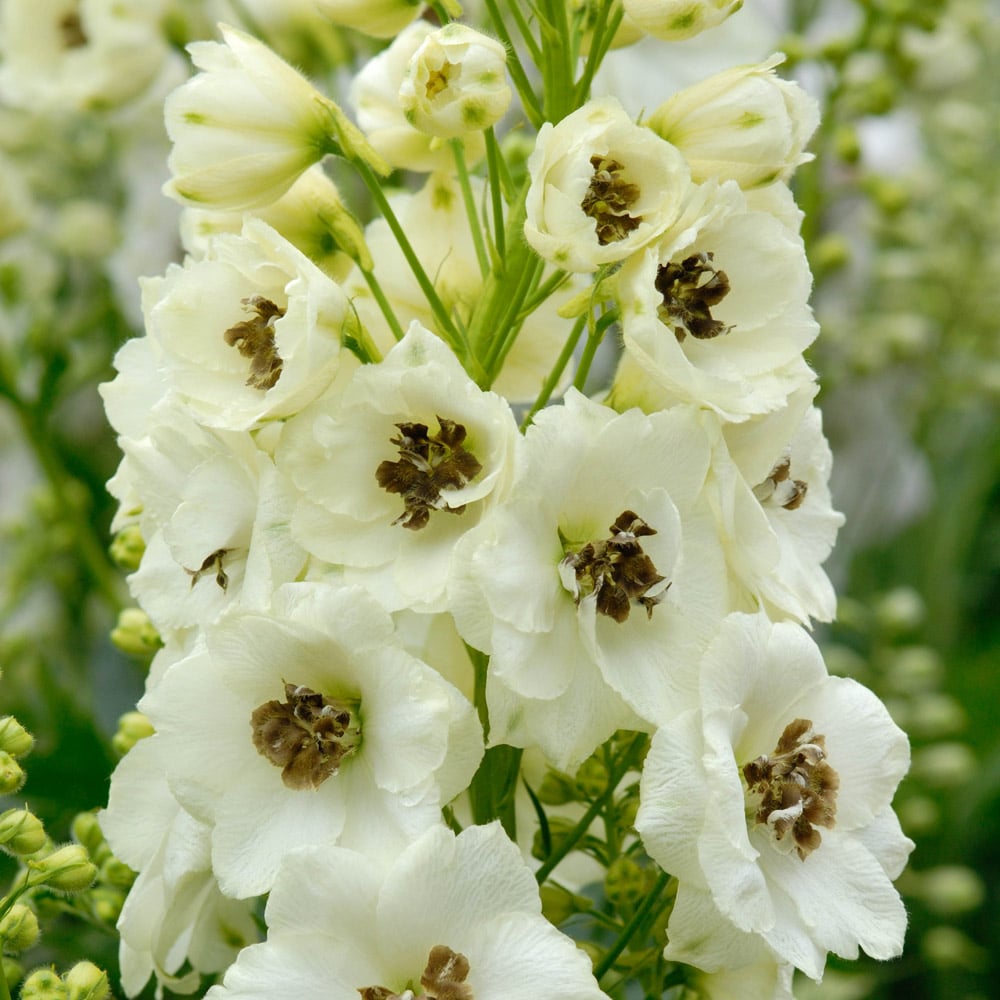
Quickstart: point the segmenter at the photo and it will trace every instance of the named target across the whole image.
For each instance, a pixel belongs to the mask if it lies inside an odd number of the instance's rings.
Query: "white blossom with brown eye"
[[[604,265],[624,260],[665,233],[678,219],[692,188],[688,167],[679,151],[647,129],[634,123],[616,99],[608,98],[590,101],[555,125],[543,124],[528,164],[531,181],[527,197],[526,240],[541,257],[566,271],[591,272]]]
[[[187,403],[196,419],[209,426],[234,430],[251,430],[265,421],[291,416],[321,394],[335,378],[341,359],[342,336],[353,328],[354,317],[343,291],[295,247],[260,220],[248,216],[241,235],[221,234],[212,240],[206,257],[171,266],[164,277],[143,281],[143,305],[148,334],[167,385]]]
[[[293,535],[299,543],[318,558],[344,567],[344,578],[367,587],[390,610],[410,609],[432,611],[443,609],[454,544],[504,493],[509,482],[518,433],[508,404],[498,395],[478,389],[442,341],[415,322],[404,338],[379,364],[360,367],[338,396],[321,401],[288,423],[277,453],[278,464],[302,492],[292,520]]]
[[[511,496],[460,542],[449,607],[466,642],[491,654],[487,689],[492,739],[520,746],[539,745],[553,765],[564,769],[579,763],[616,729],[661,724],[690,703],[695,687],[694,664],[727,610],[727,576],[710,511],[700,500],[709,465],[709,443],[695,412],[681,407],[647,417],[636,409],[620,415],[571,390],[563,405],[542,411],[526,434]]]
[[[678,894],[667,931],[666,957],[712,972],[768,961],[790,963],[818,981],[828,952],[853,960],[861,947],[874,958],[887,959],[900,954],[907,916],[893,884],[914,845],[902,833],[891,807],[892,795],[909,766],[908,741],[876,696],[852,680],[828,676],[816,643],[796,624],[772,624],[764,614],[727,617],[699,666],[701,707],[684,713],[655,733],[643,769],[636,827],[650,856],[678,879]]]
[[[299,1000],[304,996],[321,996],[333,1000],[456,1000],[608,1000],[595,982],[589,957],[542,915],[537,885],[516,847],[496,822],[486,826],[470,826],[457,836],[440,824],[405,847],[389,864],[379,865],[366,856],[341,848],[300,850],[288,856],[272,888],[265,914],[269,939],[244,950],[219,984],[209,989],[206,1000]]]
[[[326,584],[290,584],[277,589],[268,613],[233,611],[205,630],[203,646],[172,666],[141,703],[163,742],[168,782],[182,806],[211,828],[211,863],[223,892],[241,898],[269,891],[283,857],[298,846],[342,844],[375,857],[391,857],[424,830],[440,822],[440,808],[469,784],[483,753],[482,734],[473,706],[432,668],[404,651],[395,639],[391,619],[363,589]]]

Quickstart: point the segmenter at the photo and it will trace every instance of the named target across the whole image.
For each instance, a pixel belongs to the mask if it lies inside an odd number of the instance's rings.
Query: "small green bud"
[[[96,815],[93,811],[87,811],[76,814],[71,823],[71,834],[77,842],[86,848],[91,857],[95,855],[101,846],[105,845],[105,839]]]
[[[912,760],[912,774],[932,787],[938,789],[959,787],[969,780],[976,771],[978,765],[972,749],[965,744],[957,742],[940,742],[923,747],[914,753]]]
[[[597,757],[589,757],[581,766],[576,775],[575,781],[581,795],[586,798],[591,799],[597,798],[606,790],[608,781],[608,772],[606,767]]]
[[[840,159],[846,163],[854,164],[859,161],[861,154],[861,144],[856,130],[852,125],[842,124],[837,127],[834,136],[834,148]]]
[[[151,657],[163,644],[158,632],[145,612],[138,608],[127,608],[120,613],[116,627],[111,631],[110,638],[119,649],[129,655],[144,658]]]
[[[881,627],[894,634],[909,632],[919,627],[926,617],[926,606],[920,594],[912,587],[898,587],[884,595],[876,606],[876,620]]]
[[[635,820],[639,806],[639,801],[638,796],[630,795],[622,800],[619,806],[618,815],[618,824],[619,828],[625,831],[630,831],[634,828]]]
[[[978,946],[965,934],[957,928],[949,926],[936,926],[925,932],[920,944],[921,951],[925,960],[932,968],[947,969],[961,968],[981,972],[986,968],[990,957],[986,950]]]
[[[30,974],[25,980],[21,989],[21,1000],[68,1000],[68,989],[53,968],[41,968]]]
[[[545,775],[536,793],[541,802],[548,805],[560,805],[577,800],[577,791],[575,783],[568,775],[550,769]]]
[[[549,816],[549,832],[552,851],[558,850],[563,842],[569,837],[576,825],[573,821],[565,817],[557,816]],[[539,860],[544,860],[548,854],[543,850],[542,830],[536,830],[533,840],[532,855]]]
[[[968,721],[964,708],[956,699],[949,695],[938,692],[928,692],[914,697],[909,723],[909,731],[913,736],[923,739],[937,739],[958,733],[964,729]]]
[[[87,898],[90,904],[91,910],[98,921],[107,926],[112,927],[116,924],[121,913],[125,898],[125,893],[120,889],[98,885],[89,892]]]
[[[0,749],[15,758],[21,758],[30,752],[34,744],[34,738],[31,733],[24,729],[13,716],[6,716],[0,719]]]
[[[76,964],[64,975],[63,979],[68,991],[69,1000],[106,1000],[110,993],[107,974],[91,962],[87,961],[81,961]]]
[[[117,566],[125,572],[133,572],[138,569],[146,547],[141,531],[137,525],[129,525],[117,533],[110,546],[110,555]]]
[[[155,731],[147,716],[137,711],[131,711],[122,715],[118,721],[118,728],[111,741],[113,749],[119,754],[123,756],[140,740],[152,735]]]
[[[98,878],[101,884],[126,889],[130,888],[137,876],[136,872],[123,862],[110,855],[100,866]]]
[[[26,809],[11,809],[0,815],[0,846],[12,854],[19,856],[31,855],[42,849],[47,841],[47,836],[40,820]]]
[[[954,918],[977,909],[983,904],[986,894],[982,880],[977,873],[968,867],[957,865],[942,865],[921,874],[918,883],[918,893],[923,898],[929,909],[940,916],[947,918]]]
[[[328,136],[329,147],[326,151],[345,158],[361,160],[377,173],[385,177],[391,172],[391,168],[369,142],[363,132],[350,120],[336,103],[324,98],[322,102],[329,115],[330,132]]]
[[[929,796],[910,796],[895,807],[903,830],[909,835],[915,837],[928,834],[934,831],[940,823],[941,813],[936,800]]]
[[[604,881],[605,894],[610,901],[616,905],[634,905],[645,895],[649,888],[646,870],[631,858],[623,855],[614,860],[608,868]]]
[[[850,243],[841,235],[834,233],[830,233],[819,239],[813,249],[812,256],[813,267],[817,273],[827,274],[843,269],[850,261],[852,256]]]
[[[6,751],[0,751],[0,795],[11,795],[17,792],[24,784],[26,777],[25,773],[11,754]]]
[[[11,908],[0,920],[0,944],[5,952],[13,954],[18,954],[32,947],[37,941],[39,937],[39,927],[37,917],[33,910],[23,903],[15,903]]]
[[[2,968],[4,977],[9,987],[13,988],[24,977],[24,969],[23,964],[11,957],[4,955],[2,958]]]
[[[593,907],[593,902],[586,897],[575,894],[560,886],[546,883],[539,890],[542,906],[542,911],[545,916],[554,926],[558,927],[576,913],[585,912]]]
[[[36,885],[44,883],[51,889],[71,893],[83,891],[90,887],[96,878],[97,870],[84,847],[78,844],[69,844],[57,849],[42,859],[28,861],[31,884]]]

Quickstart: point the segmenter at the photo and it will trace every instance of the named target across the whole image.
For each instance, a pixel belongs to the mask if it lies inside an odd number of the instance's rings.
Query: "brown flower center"
[[[466,982],[470,967],[467,957],[443,945],[435,945],[430,952],[427,965],[420,979],[420,985],[424,991],[418,994],[411,988],[407,988],[400,994],[382,986],[373,986],[357,989],[363,1000],[475,1000],[471,988]]]
[[[787,510],[796,510],[801,506],[807,496],[808,482],[790,478],[790,458],[786,456],[777,463],[763,482],[754,487],[753,491],[758,500],[763,504],[782,507]]]
[[[83,28],[81,17],[78,11],[74,10],[65,14],[59,22],[58,26],[62,36],[63,45],[65,49],[72,49],[84,47],[88,44],[89,40]]]
[[[207,556],[197,570],[184,569],[191,577],[191,588],[205,575],[214,571],[216,584],[225,592],[228,586],[228,577],[223,568],[223,559],[232,550],[225,548],[221,548],[214,551]]]
[[[623,165],[612,157],[595,155],[590,160],[594,172],[588,189],[581,203],[581,207],[585,214],[594,219],[599,243],[605,245],[625,239],[642,221],[642,217],[629,215],[629,210],[639,198],[640,190],[638,186],[628,182],[622,177]]]
[[[468,433],[463,425],[438,416],[438,434],[430,435],[428,427],[421,423],[398,423],[399,435],[389,439],[399,449],[400,461],[383,461],[376,470],[377,484],[388,492],[400,494],[404,502],[404,511],[393,523],[416,531],[426,526],[432,510],[441,510],[460,515],[465,509],[465,505],[449,506],[441,491],[462,488],[480,472],[482,467],[476,457],[462,446]]]
[[[279,379],[282,369],[282,360],[278,354],[275,345],[274,322],[285,315],[285,310],[266,298],[256,295],[242,300],[242,304],[256,314],[251,319],[239,322],[224,332],[225,342],[230,346],[235,346],[243,357],[250,359],[250,372],[245,384],[251,387],[263,390],[271,389]]]
[[[657,307],[660,321],[672,329],[678,341],[682,342],[689,333],[698,340],[711,339],[727,332],[733,328],[712,317],[711,308],[721,302],[731,289],[726,273],[713,267],[714,255],[709,252],[691,255],[678,264],[672,262],[658,267],[654,284],[656,289],[662,296],[662,303]]]
[[[274,765],[282,769],[282,780],[286,787],[297,790],[318,788],[327,778],[336,775],[343,760],[357,751],[361,743],[361,730],[357,715],[358,702],[327,697],[304,686],[284,682],[286,702],[271,700],[257,707],[251,714],[252,737],[255,748]]]
[[[647,596],[649,590],[664,580],[648,555],[643,552],[639,538],[658,533],[633,511],[625,510],[608,529],[612,536],[607,539],[587,542],[577,549],[568,548],[564,538],[564,549],[568,549],[559,567],[574,573],[570,588],[577,604],[592,594],[596,595],[597,611],[621,623],[628,619],[633,602],[645,608],[648,617],[652,617],[653,609],[662,599],[670,584],[654,596]]]
[[[836,801],[839,779],[837,772],[826,762],[825,736],[814,734],[810,720],[796,719],[786,726],[772,754],[761,756],[743,766],[742,774],[746,782],[748,811],[755,823],[767,825],[776,843],[788,845],[803,860],[821,844],[821,836],[817,826],[831,828],[835,825]]]

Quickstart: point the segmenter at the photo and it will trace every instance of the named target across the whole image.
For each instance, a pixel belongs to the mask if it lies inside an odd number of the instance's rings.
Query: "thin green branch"
[[[485,0],[494,29],[507,50],[507,66],[520,98],[522,105],[529,120],[534,127],[538,128],[545,119],[539,105],[534,85],[529,80],[498,6],[496,0]]]
[[[453,154],[458,178],[474,247],[481,273],[484,278],[491,270],[478,209],[472,189],[464,153],[464,145],[461,138],[453,138],[449,141]]]
[[[577,320],[560,354],[545,381],[539,394],[531,408],[522,421],[520,429],[523,433],[531,423],[535,414],[547,404],[567,365],[575,350],[587,321],[587,314],[582,314]]]
[[[594,969],[594,976],[598,981],[612,967],[646,919],[649,914],[658,903],[671,877],[667,872],[661,872],[654,886],[638,908],[618,939],[606,953]]]

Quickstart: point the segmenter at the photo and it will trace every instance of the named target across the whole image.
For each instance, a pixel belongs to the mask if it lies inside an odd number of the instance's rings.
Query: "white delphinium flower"
[[[683,153],[697,182],[711,178],[736,180],[742,188],[752,188],[788,180],[797,166],[813,158],[803,150],[819,123],[818,102],[798,84],[778,77],[774,69],[784,61],[783,54],[775,54],[763,63],[732,68],[716,74],[673,95],[652,113],[646,124]]]
[[[889,803],[910,762],[907,740],[875,696],[852,680],[828,676],[817,646],[800,627],[739,614],[726,619],[699,668],[701,707],[685,713],[655,733],[643,769],[636,827],[650,856],[679,880],[678,893],[668,928],[667,957],[712,972],[770,960],[791,963],[818,981],[829,950],[844,958],[857,958],[859,946],[874,958],[887,959],[900,954],[907,916],[891,880],[898,876],[913,845],[902,833]]]
[[[297,846],[341,844],[374,855],[393,855],[426,828],[440,822],[440,808],[469,784],[482,755],[482,733],[473,707],[433,669],[405,652],[395,639],[391,619],[363,589],[326,584],[289,584],[277,589],[268,613],[233,611],[204,630],[204,641],[191,655],[174,664],[139,704],[162,737],[169,784],[183,807],[211,827],[211,863],[223,892],[240,898],[268,891],[282,857]]]
[[[165,0],[5,0],[0,7],[0,91],[6,104],[33,109],[67,109],[95,110],[116,106],[137,96],[150,85],[168,60],[168,47],[160,23],[166,5]]]
[[[233,603],[266,609],[275,586],[295,579],[307,556],[293,541],[289,530],[295,491],[247,433],[213,432],[194,423],[184,408],[165,406],[158,411],[159,422],[144,439],[119,439],[124,457],[117,474],[109,483],[109,490],[121,503],[114,530],[134,520],[140,527],[146,546],[139,569],[129,577],[130,588],[161,633],[211,622]]]
[[[687,39],[720,24],[743,6],[743,0],[622,0],[628,22],[650,35],[663,40],[672,41]]]
[[[468,325],[485,289],[458,181],[443,173],[434,173],[418,192],[392,194],[392,208],[446,310]],[[567,334],[557,310],[575,288],[570,282],[528,314],[491,388],[513,402],[533,401],[562,348]],[[428,329],[440,333],[436,317],[386,221],[377,218],[366,227],[365,238],[374,262],[374,272],[394,311],[404,326],[415,319]],[[356,272],[345,283],[345,289],[364,326],[384,353],[394,345],[393,334],[362,276]],[[479,177],[470,177],[470,185],[477,204],[485,197],[484,184]],[[573,372],[568,369],[558,390],[564,387]]]
[[[427,5],[420,0],[313,0],[317,8],[335,24],[352,28],[377,38],[390,38],[404,31],[409,24],[421,15]]]
[[[390,868],[381,868],[364,856],[342,849],[300,851],[288,857],[269,897],[266,913],[268,941],[243,951],[222,982],[207,993],[208,1000],[295,1000],[312,995],[341,1000],[412,1000],[417,996],[456,1000],[607,1000],[594,980],[589,957],[542,916],[537,887],[529,870],[497,822],[486,827],[469,827],[457,836],[440,825],[403,850]]]
[[[292,520],[297,541],[318,558],[346,567],[347,578],[368,587],[390,611],[407,607],[428,612],[443,609],[454,544],[504,493],[510,479],[518,433],[509,405],[501,396],[478,389],[444,343],[414,321],[404,339],[379,364],[360,367],[339,395],[322,400],[287,424],[277,455],[278,464],[302,493]]]
[[[349,98],[356,112],[358,122],[373,148],[394,168],[425,172],[453,169],[455,161],[451,148],[434,137],[418,130],[407,120],[398,96],[411,59],[427,38],[434,33],[435,27],[426,21],[418,20],[404,28],[387,48],[371,59],[355,74],[350,87]],[[481,132],[469,132],[464,138],[464,152],[467,163],[472,164],[479,161],[485,153],[485,142]],[[407,228],[411,240],[414,234]]]
[[[709,468],[709,443],[694,411],[682,408],[647,416],[635,410],[619,415],[571,390],[564,405],[541,411],[525,436],[510,497],[460,542],[450,608],[466,641],[491,655],[487,692],[493,741],[523,746],[537,744],[555,766],[565,769],[578,764],[618,728],[646,728],[689,706],[695,691],[694,664],[727,610],[726,573],[708,508],[698,502]]]
[[[380,172],[389,171],[340,108],[260,41],[236,29],[222,25],[225,44],[207,41],[191,43],[189,50],[199,73],[169,96],[164,109],[167,129],[174,146],[168,161],[173,176],[163,191],[185,204],[236,210],[266,205],[281,196],[304,170],[337,149],[359,156]]]
[[[341,340],[358,329],[344,291],[296,248],[259,219],[247,217],[241,236],[218,235],[205,258],[170,266],[165,276],[143,281],[143,305],[148,332],[166,382],[187,404],[198,421],[213,427],[235,430],[251,429],[263,421],[291,416],[317,397],[331,384],[341,364]]]
[[[590,101],[555,125],[546,122],[539,131],[536,146],[528,162],[531,183],[527,196],[527,217],[524,230],[527,241],[540,256],[563,269],[581,272],[593,272],[603,265],[626,259],[660,236],[676,222],[692,190],[688,166],[679,151],[648,129],[635,124],[615,98]]]
[[[689,402],[714,409],[727,420],[736,421],[782,408],[790,393],[814,378],[800,356],[819,332],[808,303],[812,279],[802,240],[776,217],[747,209],[740,191],[732,183],[719,187],[716,201],[703,224],[686,228],[678,240],[666,241],[627,262],[618,277],[617,292],[621,307],[626,354],[619,382],[611,393],[616,405],[630,406],[629,371],[634,363],[663,391],[664,401]]]
[[[130,890],[117,923],[122,986],[127,996],[137,996],[154,973],[161,988],[180,993],[195,992],[203,974],[226,970],[241,947],[259,939],[251,903],[222,896],[211,870],[208,827],[183,811],[168,788],[160,738],[155,735],[138,742],[120,762],[112,775],[108,807],[100,813],[100,826],[117,858],[139,873]],[[193,968],[185,975],[178,975],[186,960]]]
[[[442,138],[451,138],[482,130],[498,122],[506,112],[511,102],[512,92],[506,78],[506,51],[500,42],[458,22],[452,22],[428,35],[411,57],[399,91],[399,100],[407,121],[423,133]]]

